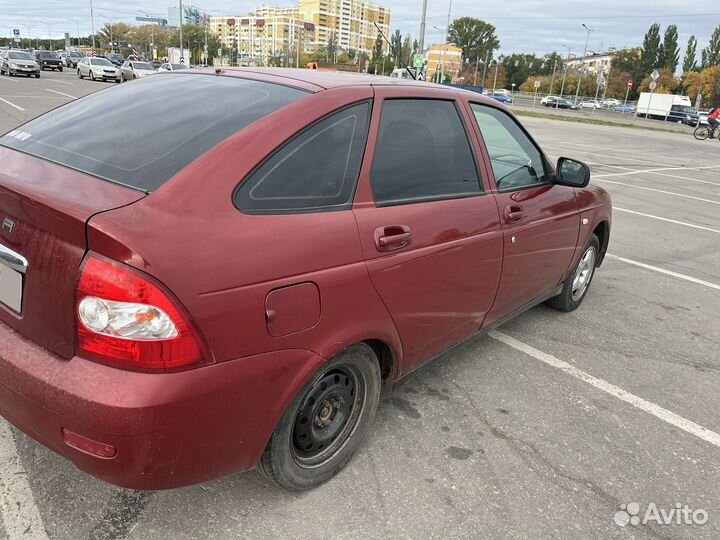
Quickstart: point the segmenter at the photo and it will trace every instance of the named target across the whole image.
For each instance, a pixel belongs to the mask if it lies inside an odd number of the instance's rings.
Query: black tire
[[[704,140],[708,138],[709,136],[710,128],[707,126],[700,126],[695,129],[693,133],[694,137],[698,140]]]
[[[126,81],[124,74],[121,74],[120,82],[123,83]]]
[[[61,67],[59,67],[58,70],[59,72],[63,72],[63,68]]]
[[[379,402],[381,387],[381,376],[379,363],[374,351],[367,345],[363,343],[351,346],[335,357],[319,370],[295,397],[276,427],[258,465],[258,470],[278,487],[294,491],[307,490],[326,482],[344,468],[360,445],[370,428]]]
[[[79,68],[78,67],[77,74],[79,79],[83,79],[83,75],[82,77],[81,72]]]
[[[568,277],[560,294],[550,299],[546,302],[549,306],[560,311],[569,312],[578,308],[584,299],[591,284],[600,254],[600,246],[598,237],[592,233],[576,266]],[[582,273],[587,271],[584,278],[577,281],[579,274],[582,278]]]
[[[40,74],[38,73],[39,74],[35,74],[35,78],[39,79],[40,78]]]
[[[95,81],[95,77],[93,72],[94,71],[90,70],[89,75],[91,81]]]

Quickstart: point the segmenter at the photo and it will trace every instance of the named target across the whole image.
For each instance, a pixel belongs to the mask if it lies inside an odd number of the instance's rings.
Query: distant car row
[[[103,57],[85,57],[80,60],[77,65],[77,74],[80,79],[87,77],[93,80],[103,80],[114,81],[118,83],[141,78],[154,74],[160,71],[173,71],[186,69],[184,65],[166,63],[162,64],[156,69],[152,63],[148,62],[132,60],[125,60],[119,67],[107,58]]]

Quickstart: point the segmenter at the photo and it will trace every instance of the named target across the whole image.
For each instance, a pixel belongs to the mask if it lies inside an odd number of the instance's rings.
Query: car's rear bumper
[[[70,460],[80,469],[107,482],[134,489],[166,489],[204,481],[255,466],[278,420],[298,390],[323,361],[321,357],[305,350],[286,350],[215,364],[185,372],[157,374],[122,371],[76,357],[69,360],[60,358],[26,340],[0,322],[0,414],[33,438]],[[115,456],[103,458],[79,450],[65,443],[62,430],[69,430],[83,437],[116,448]]]

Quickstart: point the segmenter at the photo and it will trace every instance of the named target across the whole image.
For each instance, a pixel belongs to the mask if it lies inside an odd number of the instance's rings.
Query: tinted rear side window
[[[230,136],[261,118],[307,95],[305,91],[270,83],[211,75],[171,74],[161,77],[149,77],[90,95],[40,117],[0,138],[0,144],[118,183],[146,191],[155,190],[197,158]]]
[[[481,192],[480,182],[468,137],[456,107],[453,101],[413,99],[391,99],[383,103],[378,139],[371,172],[371,182],[375,200],[378,205],[400,204],[440,199],[455,198],[475,195]]]
[[[349,208],[358,178],[368,130],[370,111],[370,104],[366,102],[349,107],[325,117],[292,139],[266,161],[240,185],[235,195],[235,203],[238,208],[248,213],[283,213],[337,210]]]

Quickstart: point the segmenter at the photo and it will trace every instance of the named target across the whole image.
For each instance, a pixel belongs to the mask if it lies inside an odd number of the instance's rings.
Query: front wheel
[[[575,310],[582,302],[592,281],[599,256],[599,252],[600,246],[598,237],[594,234],[592,234],[575,268],[566,281],[560,294],[548,300],[547,305],[561,311],[569,312]]]
[[[95,77],[93,71],[90,71],[89,76],[91,81],[95,81]]]
[[[330,479],[346,465],[360,445],[369,430],[379,401],[381,386],[381,374],[378,360],[374,352],[367,344],[362,343],[351,346],[335,357],[319,370],[296,396],[279,422],[258,465],[259,471],[277,486],[294,491],[310,489]]]
[[[693,133],[694,137],[698,140],[704,140],[708,138],[710,134],[710,128],[707,126],[700,126],[695,129]]]
[[[80,69],[77,70],[77,75],[79,79],[83,79],[83,77],[81,73]]]

